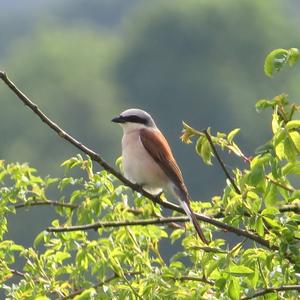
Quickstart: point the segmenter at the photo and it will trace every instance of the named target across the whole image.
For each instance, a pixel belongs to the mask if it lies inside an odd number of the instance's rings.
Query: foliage
[[[266,57],[264,67],[265,74],[271,77],[274,73],[276,71],[278,72],[285,64],[289,64],[291,66],[296,63],[300,56],[299,51],[297,48],[292,48],[287,50],[285,49],[278,49],[274,50]]]
[[[282,94],[270,100],[259,100],[256,106],[258,110],[272,108],[272,138],[250,158],[245,156],[235,140],[239,130],[235,129],[227,134],[219,133],[212,135],[211,130],[207,131],[213,143],[211,144],[206,134],[184,123],[182,141],[190,143],[196,138],[196,151],[206,163],[211,164],[215,145],[238,156],[245,161],[245,168],[232,170],[236,188],[228,181],[222,195],[214,197],[211,202],[192,202],[193,209],[220,219],[227,224],[256,234],[268,242],[268,247],[264,247],[250,239],[244,239],[231,246],[226,241],[226,233],[223,238],[217,237],[218,228],[207,224],[202,224],[205,233],[212,240],[207,247],[196,237],[192,224],[186,223],[185,227],[173,222],[167,227],[151,224],[144,226],[124,226],[120,222],[148,219],[161,220],[165,218],[161,208],[148,199],[122,185],[106,171],[95,172],[91,160],[78,155],[69,159],[62,164],[66,171],[65,177],[59,178],[43,177],[36,175],[36,170],[25,164],[0,162],[0,285],[5,291],[8,299],[49,299],[53,298],[68,299],[236,299],[252,297],[257,290],[296,284],[299,280],[300,266],[299,240],[300,236],[300,190],[295,186],[299,180],[300,168],[300,121],[294,118],[299,106],[289,103],[287,95]],[[37,205],[53,205],[58,216],[50,223],[54,228],[61,228],[62,232],[41,229],[31,247],[27,248],[5,238],[8,226],[8,215],[17,213],[23,207],[30,209]],[[266,299],[295,299],[299,296],[296,290],[274,293],[271,288]],[[92,224],[100,220],[102,225],[93,233],[84,230],[66,231],[71,225]],[[161,254],[161,242],[168,243],[169,248],[176,243],[181,243],[181,249],[170,258]],[[24,263],[22,270],[14,270],[14,264],[21,258]],[[60,196],[54,201],[49,198],[54,189]],[[173,211],[175,217],[179,214]]]

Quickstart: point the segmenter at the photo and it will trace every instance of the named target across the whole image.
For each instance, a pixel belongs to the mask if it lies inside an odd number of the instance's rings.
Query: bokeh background
[[[12,0],[1,1],[0,16],[0,68],[8,73],[12,80],[56,122],[75,137],[99,153],[112,165],[120,153],[121,128],[110,122],[111,118],[127,108],[139,107],[151,113],[171,144],[193,198],[198,200],[209,201],[211,197],[221,193],[226,181],[217,163],[211,167],[204,165],[191,146],[180,142],[182,120],[200,129],[210,126],[213,132],[230,130],[237,127],[242,128],[237,140],[246,154],[251,155],[259,145],[265,142],[270,134],[270,114],[257,114],[254,103],[260,98],[271,98],[280,92],[288,92],[292,100],[297,101],[300,95],[299,68],[286,69],[271,80],[263,74],[263,62],[267,53],[275,48],[299,47],[300,25],[300,2],[296,0],[267,1],[255,0],[150,0]],[[62,140],[48,128],[12,94],[4,84],[0,82],[0,158],[10,162],[27,162],[38,169],[41,175],[63,176],[64,171],[59,164],[79,151]],[[8,238],[29,246],[36,235],[48,225],[53,215],[52,207],[40,207],[29,210],[19,210],[17,216],[11,216]],[[233,160],[226,160],[229,168],[234,167],[237,162]]]

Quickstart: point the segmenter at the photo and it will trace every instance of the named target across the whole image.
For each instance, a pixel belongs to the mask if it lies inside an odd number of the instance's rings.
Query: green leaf
[[[71,255],[71,254],[67,252],[57,251],[55,254],[55,258],[56,262],[59,262],[60,263],[66,259],[67,259],[72,256]]]
[[[283,168],[282,170],[283,174],[283,175],[294,174],[300,174],[300,162],[288,162]]]
[[[287,50],[285,49],[276,49],[270,52],[267,56],[265,60],[264,67],[265,74],[271,78],[275,71],[280,71],[280,70],[285,64],[289,64],[291,66],[295,64],[299,59],[299,50],[296,48],[291,48]]]
[[[296,161],[296,158],[298,154],[298,151],[289,133],[287,137],[284,141],[284,153],[286,158],[291,161]]]
[[[296,48],[291,48],[287,51],[289,51],[289,58],[288,62],[290,66],[294,65],[299,59],[300,58],[300,54],[298,49]]]
[[[269,183],[268,185],[264,196],[263,199],[265,203],[266,207],[268,207],[276,205],[278,203],[277,188],[278,187],[273,184]]]
[[[264,222],[265,221],[271,226],[274,228],[278,228],[277,229],[281,228],[281,227],[276,220],[265,216],[263,218]]]
[[[45,232],[46,231],[43,231],[39,233],[34,240],[33,245],[36,249],[38,245],[44,240]]]
[[[279,208],[273,207],[268,207],[264,209],[263,210],[261,213],[262,216],[274,217],[276,215],[280,213],[281,212],[277,209]]]
[[[259,112],[260,112],[266,108],[271,107],[273,108],[274,107],[276,103],[275,100],[271,100],[261,99],[257,101],[255,106],[258,113]]]
[[[245,266],[241,265],[232,265],[234,266],[230,266],[230,274],[235,275],[239,275],[252,274],[254,271],[251,269]]]
[[[291,121],[290,121],[285,125],[286,129],[290,130],[291,129],[295,129],[300,127],[300,120],[293,120]]]
[[[272,77],[275,71],[279,71],[287,61],[288,55],[288,51],[285,49],[275,49],[269,53],[265,59],[264,66],[264,71],[267,76]]]
[[[209,277],[214,270],[218,268],[216,267],[218,267],[220,262],[217,260],[211,260],[208,265],[205,266],[205,268],[206,276]]]
[[[231,300],[239,300],[240,298],[240,287],[239,282],[237,278],[232,277],[230,280],[228,288],[228,293]]]
[[[279,117],[276,111],[273,113],[272,122],[272,130],[275,135],[280,127],[279,121]]]
[[[173,243],[177,240],[184,234],[185,230],[180,228],[175,230],[171,233],[170,237],[171,241],[171,243]]]
[[[259,234],[257,235],[264,236],[264,226],[263,222],[262,217],[257,217],[256,224],[255,223],[256,228],[256,232]]]
[[[96,295],[96,292],[94,288],[90,288],[84,291],[79,295],[74,298],[74,300],[88,300],[92,299],[93,296]]]
[[[240,129],[241,128],[235,128],[237,129],[233,129],[228,135],[227,138],[229,142],[230,143],[231,143],[235,136],[239,133]]]
[[[251,169],[248,175],[248,183],[253,186],[257,186],[258,184],[264,180],[265,180],[265,176],[263,167],[260,165],[258,165]]]
[[[203,142],[201,149],[201,156],[203,160],[206,164],[210,165],[212,164],[211,159],[213,155],[211,147],[209,142],[206,138]]]
[[[258,267],[256,264],[255,267],[253,274],[249,275],[248,279],[250,284],[253,289],[255,289],[259,280],[259,272]]]
[[[289,132],[289,136],[294,145],[295,149],[297,149],[297,152],[300,153],[300,136],[299,132],[295,131],[291,131],[293,132]]]
[[[200,136],[197,140],[195,148],[197,153],[198,153],[199,156],[201,156],[202,147],[205,140],[206,140],[205,136]]]

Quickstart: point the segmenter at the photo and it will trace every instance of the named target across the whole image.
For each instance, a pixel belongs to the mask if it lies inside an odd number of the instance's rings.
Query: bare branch
[[[10,272],[15,275],[18,276],[25,278],[23,277],[25,277],[25,273],[22,272],[15,269],[10,269]]]
[[[72,209],[74,209],[78,208],[78,205],[69,203],[65,203],[54,200],[38,200],[36,201],[30,201],[30,202],[14,204],[13,206],[17,209],[26,207],[37,206],[44,206],[48,205],[52,206],[65,207]]]
[[[203,131],[214,153],[220,165],[226,176],[234,188],[234,190],[237,192],[235,193],[241,194],[241,192],[239,188],[237,186],[233,179],[230,175],[216,149],[213,142],[207,129],[206,129]]]
[[[28,107],[46,124],[52,129],[61,137],[89,156],[93,160],[100,164],[104,169],[113,175],[117,178],[127,186],[146,197],[155,203],[177,212],[184,213],[182,208],[170,202],[161,200],[160,196],[154,196],[144,190],[138,185],[131,182],[107,163],[101,156],[77,140],[67,133],[51,120],[39,109],[37,105],[30,100],[23,92],[19,90],[16,86],[7,76],[5,72],[0,71],[0,77],[3,81],[18,97],[24,104]],[[270,249],[278,249],[278,247],[269,245],[271,244],[266,240],[255,234],[243,229],[236,228],[214,219],[200,214],[195,214],[197,219],[211,224],[224,230],[232,232],[240,236],[244,236]],[[207,138],[210,138],[209,134]]]
[[[157,224],[161,225],[175,222],[178,223],[183,222],[181,223],[188,222],[189,218],[184,216],[180,216],[178,217],[168,217],[164,218],[146,219],[127,221],[116,221],[98,222],[90,224],[84,225],[73,226],[63,227],[48,227],[47,230],[49,232],[62,232],[77,231],[96,230],[100,228],[122,227],[125,226],[143,226]]]
[[[171,279],[181,281],[196,281],[205,283],[210,285],[214,285],[214,281],[209,280],[205,278],[202,278],[194,276],[182,276],[180,277],[176,277],[172,278],[171,276]]]
[[[264,177],[269,181],[275,185],[276,185],[292,193],[293,191],[294,193],[295,189],[296,188],[290,187],[273,179],[269,176]]]
[[[299,214],[300,214],[300,203],[296,203],[294,204],[284,205],[280,207],[279,206],[279,211],[283,213],[286,212],[293,212]]]
[[[60,298],[60,300],[63,300],[72,299],[76,296],[81,294],[82,293],[86,290],[92,288],[96,289],[97,288],[109,283],[110,282],[115,279],[122,279],[119,275],[115,274],[103,281],[92,286],[88,288],[84,288],[76,290],[70,294],[64,297]],[[167,277],[167,279],[178,281],[193,281],[202,282],[213,286],[214,282],[205,278],[202,278],[194,276],[182,276],[180,277]],[[125,276],[133,276],[143,274],[140,272],[128,272],[130,273],[125,273]]]
[[[286,286],[276,287],[271,287],[263,289],[255,293],[250,296],[247,296],[240,299],[242,300],[247,300],[255,298],[271,293],[283,291],[290,291],[294,290],[295,291],[300,291],[300,285],[284,285]]]
[[[295,204],[291,204],[283,205],[276,208],[282,213],[289,212],[293,212],[297,214],[300,214],[300,203],[293,203]],[[219,210],[221,211],[215,213],[211,215],[211,217],[217,219],[226,217],[223,210]],[[250,217],[251,216],[248,212],[244,212],[244,216]],[[258,213],[260,214],[263,210],[262,208]]]

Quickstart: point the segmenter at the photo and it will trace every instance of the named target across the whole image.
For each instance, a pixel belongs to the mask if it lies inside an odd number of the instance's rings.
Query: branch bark
[[[177,217],[172,217],[160,218],[146,219],[127,221],[116,221],[98,222],[90,224],[84,225],[73,226],[63,227],[48,227],[47,230],[49,232],[62,232],[77,231],[96,230],[100,228],[110,228],[114,227],[133,226],[144,226],[156,224],[162,225],[167,224],[173,223],[173,222],[177,223],[181,223],[188,222],[189,218],[184,216],[181,216]]]
[[[65,203],[54,200],[39,200],[35,201],[31,201],[26,203],[22,203],[14,204],[13,206],[17,209],[26,207],[37,206],[44,206],[48,205],[52,206],[65,207],[72,209],[74,209],[78,208],[78,205],[69,203]]]
[[[276,287],[271,287],[263,289],[255,293],[250,296],[247,296],[240,299],[242,300],[247,300],[255,298],[271,293],[283,291],[290,291],[294,290],[295,291],[300,291],[300,285],[284,285],[286,286]]]
[[[16,86],[8,77],[6,73],[0,70],[0,77],[2,80],[22,102],[34,112],[38,117],[61,137],[89,156],[93,160],[100,164],[104,169],[116,177],[124,184],[131,188],[133,190],[141,194],[155,203],[164,206],[164,207],[184,214],[183,209],[173,203],[166,201],[162,201],[159,196],[154,196],[144,190],[138,185],[131,182],[107,163],[101,156],[77,140],[66,132],[44,114],[35,103],[34,103],[20,90]],[[197,219],[211,224],[221,229],[235,233],[237,235],[246,237],[270,249],[277,250],[277,246],[270,245],[270,242],[249,231],[231,226],[219,221],[201,214],[195,214]]]
[[[205,135],[213,151],[213,152],[217,159],[222,169],[225,174],[225,175],[232,185],[237,194],[241,194],[241,192],[240,190],[231,176],[225,166],[225,165],[222,160],[217,151],[211,138],[210,134],[209,134],[207,129],[203,130],[203,132]]]
[[[22,272],[15,269],[10,269],[10,272],[14,275],[19,276],[24,278],[25,277],[25,273]]]

